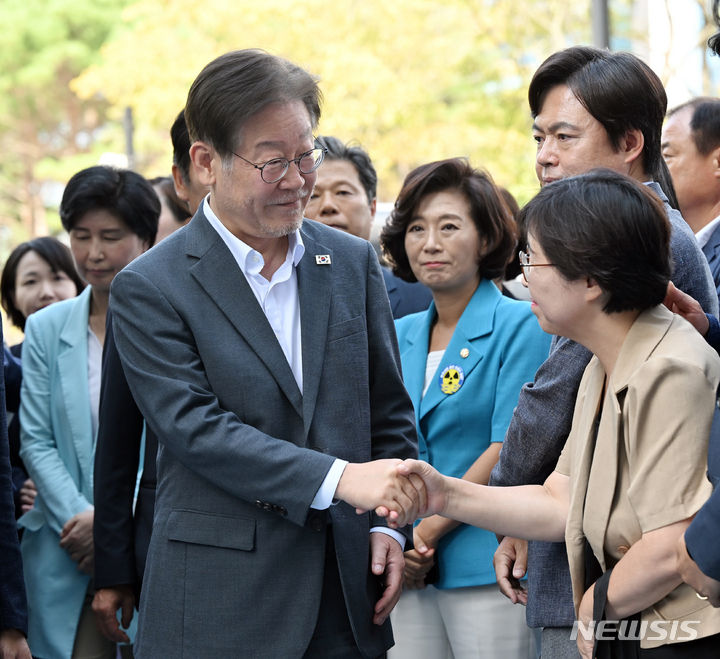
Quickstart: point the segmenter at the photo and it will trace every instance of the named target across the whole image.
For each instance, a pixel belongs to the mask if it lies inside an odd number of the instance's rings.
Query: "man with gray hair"
[[[393,322],[376,256],[369,243],[302,218],[324,151],[312,138],[320,113],[320,94],[315,79],[293,63],[255,49],[227,53],[205,66],[191,87],[185,109],[192,165],[200,183],[211,190],[191,222],[121,272],[113,284],[111,301],[117,346],[133,396],[158,441],[156,507],[141,600],[135,657],[380,657],[393,644],[388,615],[399,597],[404,543],[411,531],[393,532],[378,513],[414,513],[424,489],[397,475],[397,460],[418,454],[412,407],[403,385]]]

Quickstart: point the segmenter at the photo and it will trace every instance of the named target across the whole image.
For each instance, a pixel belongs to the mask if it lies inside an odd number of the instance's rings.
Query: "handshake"
[[[335,497],[355,507],[358,515],[373,509],[378,516],[386,518],[390,528],[398,528],[414,522],[417,518],[443,513],[447,504],[446,478],[425,462],[417,460],[382,459],[365,463],[351,463],[347,465],[338,484]]]

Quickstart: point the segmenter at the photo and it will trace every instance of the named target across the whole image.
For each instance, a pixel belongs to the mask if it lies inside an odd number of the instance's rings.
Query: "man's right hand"
[[[519,580],[526,574],[527,564],[528,544],[526,540],[509,537],[504,537],[500,543],[494,555],[493,560],[496,576],[496,580],[501,592],[515,604],[519,603],[527,605],[527,592]]]
[[[360,513],[370,510],[376,510],[381,516],[386,517],[389,524],[394,527],[403,526],[414,521],[417,517],[418,511],[425,508],[425,489],[420,479],[411,480],[399,474],[396,467],[402,462],[397,459],[381,459],[365,463],[350,463],[346,465],[335,492],[335,497],[353,506]]]
[[[123,627],[127,629],[131,623],[135,601],[134,591],[130,585],[122,585],[113,587],[97,589],[92,604],[92,608],[96,616],[98,626],[102,633],[111,641],[129,643],[129,637],[120,627],[117,617],[117,611],[121,609],[122,613],[121,619]]]

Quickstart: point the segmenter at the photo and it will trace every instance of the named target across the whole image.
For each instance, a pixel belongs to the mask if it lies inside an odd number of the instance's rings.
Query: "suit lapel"
[[[190,267],[191,274],[229,320],[248,345],[262,361],[298,414],[302,416],[302,397],[288,362],[267,319],[245,277],[227,246],[206,219],[201,210],[187,228],[187,253],[198,261]]]
[[[715,282],[716,287],[720,287],[720,224],[713,231],[707,242],[703,247],[702,250],[706,257]]]
[[[300,305],[303,382],[303,414],[305,435],[308,435],[316,404],[323,367],[331,301],[333,271],[332,250],[312,239],[303,230],[302,234],[305,252],[297,267],[298,286]],[[316,256],[329,256],[329,263],[317,263]]]
[[[73,445],[80,465],[92,465],[94,448],[88,380],[88,324],[91,287],[89,286],[72,302],[72,308],[60,333],[60,339],[57,359],[60,385]],[[92,493],[92,469],[87,473],[82,473],[84,494]]]
[[[425,314],[420,315],[413,320],[413,325],[408,329],[402,349],[401,357],[403,368],[403,377],[406,388],[416,408],[416,417],[419,418],[421,402],[425,376],[430,331],[436,314],[433,301]]]
[[[487,347],[486,337],[493,332],[495,310],[501,298],[501,293],[491,281],[482,280],[462,314],[426,394],[421,401],[418,418],[421,419],[439,404],[453,394],[444,394],[441,389],[440,376],[446,368],[453,366],[462,373],[463,378],[467,378],[483,358]]]
[[[383,267],[382,271],[388,297],[391,305],[391,308],[394,318],[401,301],[401,296],[395,294],[398,287],[395,279],[387,268]]]

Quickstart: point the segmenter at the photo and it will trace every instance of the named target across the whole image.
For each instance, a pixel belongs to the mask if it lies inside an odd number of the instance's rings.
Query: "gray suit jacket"
[[[113,281],[111,301],[116,341],[130,387],[143,415],[158,437],[157,502],[141,601],[136,657],[301,657],[315,626],[321,592],[326,533],[332,531],[349,615],[360,650],[369,657],[381,654],[393,641],[389,625],[373,626],[372,610],[381,586],[369,571],[369,528],[382,522],[340,503],[326,511],[312,511],[309,506],[336,456],[354,462],[417,455],[412,406],[403,386],[392,317],[377,259],[370,244],[306,219],[301,230],[306,252],[297,267],[301,319],[304,392],[300,392],[289,365],[264,314],[226,245],[204,217],[202,207],[188,226],[174,234],[128,266]],[[331,264],[317,264],[315,255],[329,255]]]
[[[575,402],[581,378],[592,355],[586,348],[568,339],[560,338],[554,342],[550,355],[537,372],[534,382],[523,387],[497,463],[491,475],[490,484],[508,486],[543,482],[554,469],[570,430]],[[572,626],[575,619],[567,555],[564,543],[530,542],[528,563],[528,593],[527,622],[530,627],[559,627]],[[673,260],[673,280],[676,286],[697,299],[705,310],[714,314],[718,306],[718,300],[707,263],[689,227],[678,211],[669,206],[665,195],[656,183],[649,183],[650,188],[663,200],[671,226],[671,249]]]

